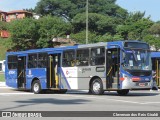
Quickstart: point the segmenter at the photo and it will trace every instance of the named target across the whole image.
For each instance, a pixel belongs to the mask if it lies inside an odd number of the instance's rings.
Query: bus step
[[[61,90],[58,88],[48,88],[51,90]]]
[[[118,81],[117,77],[113,77],[114,84],[115,83],[117,83],[117,79]]]
[[[118,84],[116,83],[112,83],[112,88],[117,89]]]

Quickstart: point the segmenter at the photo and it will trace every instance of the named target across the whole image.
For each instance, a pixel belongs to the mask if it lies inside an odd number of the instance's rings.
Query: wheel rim
[[[99,82],[95,82],[93,85],[93,90],[95,93],[99,93],[100,87],[100,83]]]
[[[34,85],[34,91],[37,92],[39,91],[39,85],[40,84],[36,83]]]

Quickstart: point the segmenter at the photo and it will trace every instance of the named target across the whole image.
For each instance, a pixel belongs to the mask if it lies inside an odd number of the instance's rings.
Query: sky
[[[116,4],[117,4],[123,8],[128,10],[128,12],[134,12],[139,11],[144,12],[145,10],[146,15],[145,15],[146,17],[151,16],[151,20],[155,21],[155,22],[160,20],[160,0],[117,0]],[[8,12],[6,11],[19,10],[29,8],[33,8],[37,5],[35,4],[40,0],[0,0],[0,10],[4,11]]]
[[[144,12],[145,10],[145,15],[146,17],[151,16],[151,20],[156,21],[154,22],[159,21],[160,21],[160,0],[117,0],[117,2],[116,3],[123,8],[128,10],[128,12],[134,12],[139,11]]]
[[[40,0],[0,0],[0,10],[8,12],[9,11],[16,10],[20,10],[28,8],[33,8],[37,5],[35,4]]]

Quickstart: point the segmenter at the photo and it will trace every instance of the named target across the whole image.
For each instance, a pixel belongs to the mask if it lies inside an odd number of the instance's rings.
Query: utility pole
[[[88,44],[88,0],[86,0],[86,44]]]

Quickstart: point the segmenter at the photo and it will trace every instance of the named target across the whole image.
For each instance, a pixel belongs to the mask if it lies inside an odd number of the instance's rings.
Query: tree
[[[156,51],[160,49],[160,37],[158,37],[148,34],[150,35],[146,35],[144,38],[144,42],[145,41],[151,45],[151,46],[155,47]]]
[[[7,30],[8,27],[8,23],[1,21],[0,22],[0,30]]]
[[[160,36],[160,23],[156,23],[154,24],[149,28],[149,32],[154,35],[156,36]]]
[[[75,42],[76,40],[76,43],[85,44],[86,43],[85,39],[86,41],[86,31],[80,31],[80,32],[75,34],[71,34],[71,40],[72,38]],[[93,43],[96,42],[96,34],[89,31],[88,34],[88,41],[89,43]]]
[[[23,10],[34,13],[35,11],[35,9],[31,8],[27,9],[23,9]]]
[[[135,12],[137,13],[130,13],[130,14],[126,19],[124,23],[125,24],[118,25],[116,29],[117,33],[122,36],[123,36],[124,39],[129,40],[129,39],[142,40],[145,35],[142,33],[146,33],[143,31],[145,31],[150,28],[153,24],[153,22],[148,18],[146,18],[144,17],[145,13]]]
[[[72,10],[76,8],[76,7],[73,3],[72,4],[70,0],[40,0],[37,4],[36,9],[35,7],[36,12],[44,16],[45,15],[51,15],[55,16],[62,17],[68,20],[69,19],[73,16],[72,14]]]
[[[101,34],[102,35],[108,32],[109,33],[114,33],[115,29],[114,30],[115,26],[114,21],[115,21],[114,19],[108,16],[106,16],[99,14],[93,13],[89,13],[89,31],[93,32],[97,34]],[[74,29],[74,33],[75,33],[85,30],[86,26],[86,17],[84,13],[80,13],[76,15],[73,19],[72,24]]]
[[[12,49],[19,50],[23,50],[31,48],[35,48],[36,46],[36,41],[38,40],[39,36],[38,32],[37,32],[39,27],[36,22],[37,21],[31,18],[24,18],[26,19],[22,19],[11,21],[9,24],[9,31],[11,35],[11,39],[13,44],[12,45]]]
[[[45,16],[37,20],[30,18],[28,18],[17,20],[12,21],[9,26],[9,31],[11,34],[12,45],[12,49],[18,50],[22,50],[40,48],[49,47],[53,47],[52,39],[58,37],[63,37],[71,33],[71,24],[67,22],[62,19],[57,17],[53,17],[48,15],[49,16]]]
[[[71,33],[71,24],[65,21],[61,18],[55,17],[53,17],[49,15],[47,16],[45,16],[39,19],[38,21],[39,27],[38,34],[40,35],[39,39],[36,43],[37,46],[41,48],[44,47],[53,47],[53,44],[51,42],[53,38],[62,37],[63,37]]]
[[[154,23],[146,32],[147,34],[144,38],[144,40],[150,44],[150,45],[154,46],[156,50],[160,49],[160,23],[158,22],[156,23]]]
[[[40,0],[37,4],[36,9],[35,7],[36,12],[42,15],[46,15],[50,14],[51,15],[60,17],[64,18],[69,21],[72,21],[73,17],[75,16],[79,13],[84,13],[86,9],[86,0]],[[94,13],[106,15],[123,18],[127,15],[127,11],[124,9],[115,4],[116,0],[89,0],[89,13]]]

